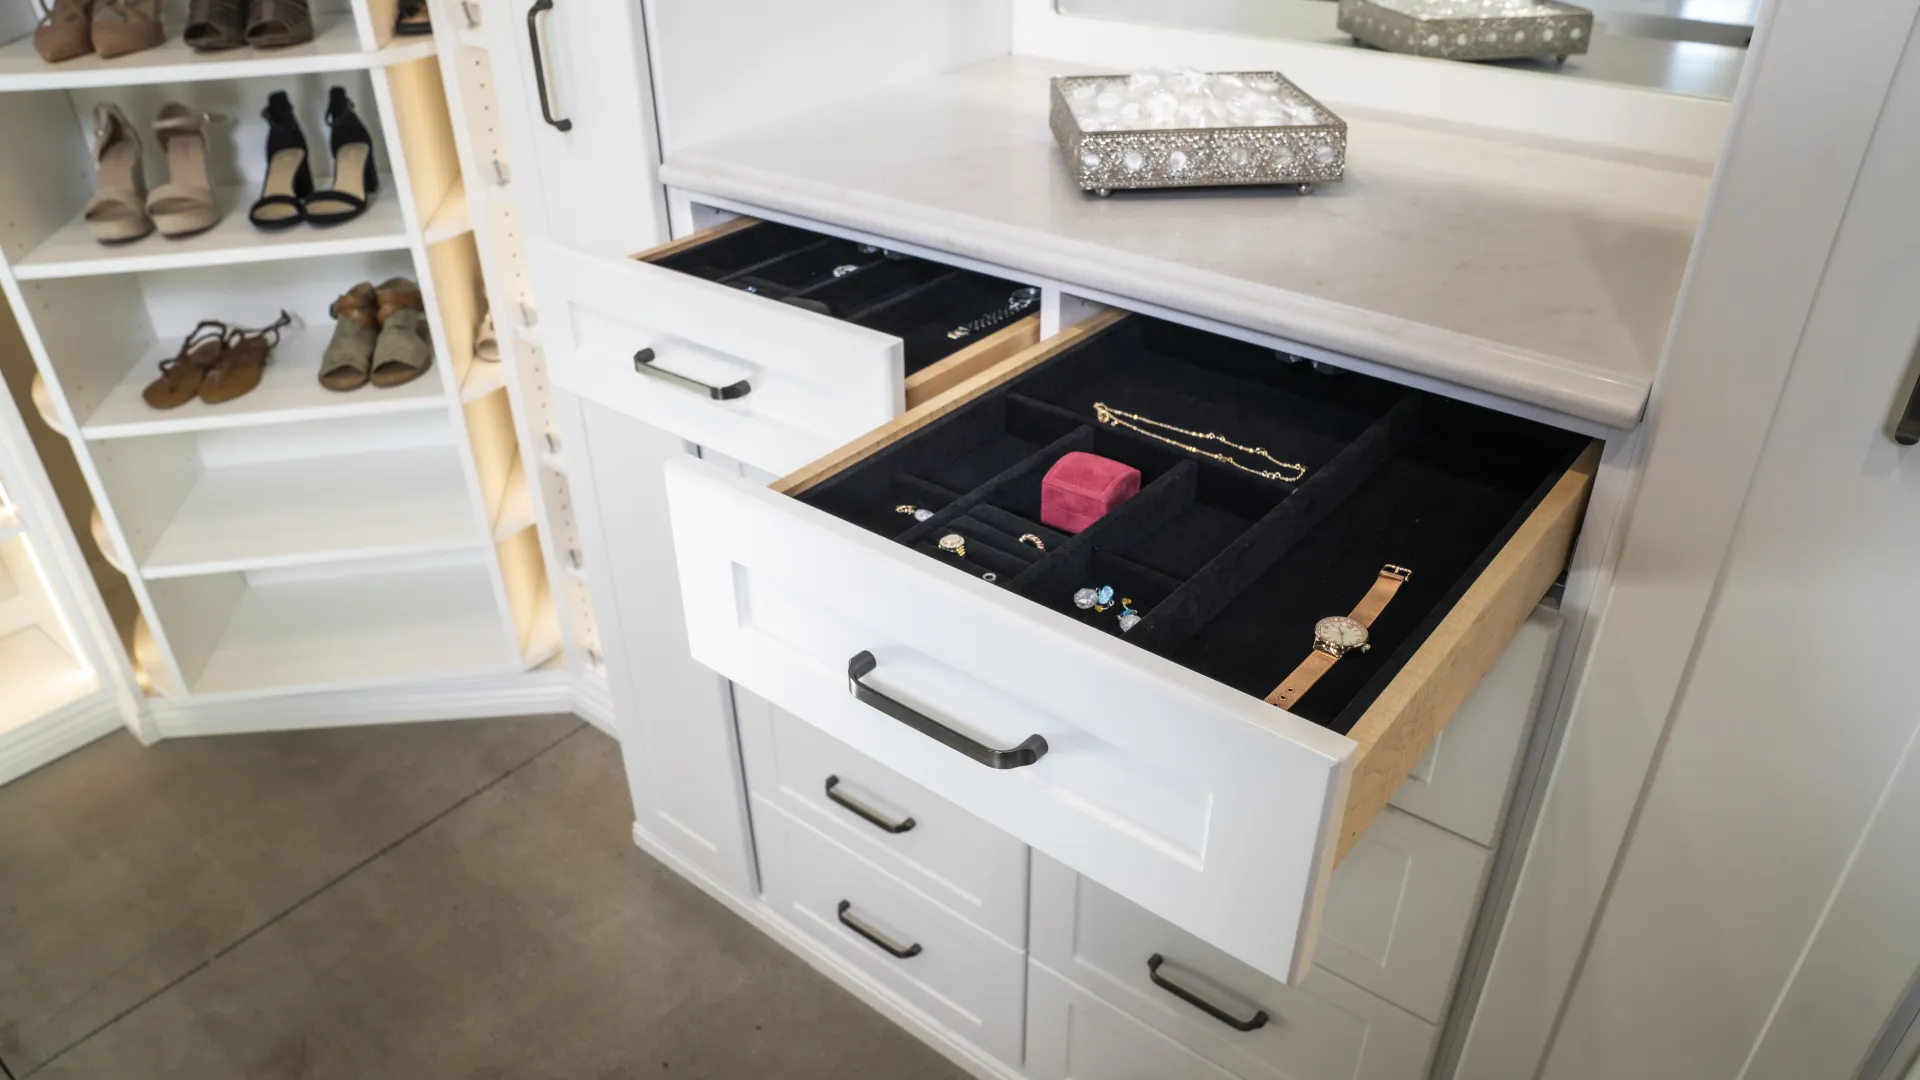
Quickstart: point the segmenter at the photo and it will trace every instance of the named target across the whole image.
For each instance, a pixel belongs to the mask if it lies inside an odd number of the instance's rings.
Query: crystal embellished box
[[[1347,123],[1277,72],[1142,72],[1129,75],[1062,76],[1051,79],[1050,127],[1080,188],[1104,196],[1116,190],[1242,185],[1297,185],[1304,194],[1315,184],[1343,178]]]
[[[1337,27],[1359,42],[1392,52],[1456,60],[1520,59],[1551,56],[1562,62],[1570,55],[1586,53],[1593,29],[1593,14],[1590,10],[1556,0],[1339,0]]]

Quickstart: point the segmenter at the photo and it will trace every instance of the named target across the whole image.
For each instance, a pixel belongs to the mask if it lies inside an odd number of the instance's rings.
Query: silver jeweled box
[[[1586,53],[1593,29],[1592,11],[1556,0],[1339,0],[1337,27],[1359,42],[1392,52],[1456,60],[1520,59],[1552,56],[1563,62],[1569,55]]]
[[[1302,193],[1310,192],[1312,184],[1342,179],[1347,138],[1347,123],[1277,72],[1199,73],[1195,72],[1144,72],[1131,75],[1062,76],[1051,79],[1050,127],[1080,188],[1104,196],[1115,190],[1242,185],[1297,185]],[[1165,91],[1152,81],[1168,79]]]

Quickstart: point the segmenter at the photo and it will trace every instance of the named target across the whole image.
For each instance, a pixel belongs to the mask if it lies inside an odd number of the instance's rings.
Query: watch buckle
[[[1411,575],[1410,569],[1394,564],[1385,564],[1380,571],[1381,576],[1390,577],[1402,582],[1407,581]]]

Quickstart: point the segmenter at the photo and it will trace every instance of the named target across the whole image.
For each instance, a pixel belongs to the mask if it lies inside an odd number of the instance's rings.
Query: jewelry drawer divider
[[[1095,552],[1141,578],[1168,586],[1168,593],[1126,637],[1161,656],[1174,652],[1229,605],[1238,593],[1233,582],[1251,582],[1272,567],[1402,448],[1420,430],[1421,400],[1407,393],[1327,462],[1320,464],[1245,531],[1183,582],[1120,556],[1115,551],[1149,535],[1194,500],[1202,468],[1229,475],[1228,467],[1186,456],[1088,528],[1043,552],[1028,547],[1027,566],[1010,578],[999,574],[996,583],[1040,604],[1086,583]],[[933,545],[937,536],[958,530],[972,546],[988,543],[984,536],[966,531],[962,524],[988,511],[1019,519],[987,501],[1023,483],[1033,482],[1066,452],[1093,452],[1100,437],[1130,443],[1149,453],[1166,452],[1144,436],[1103,425],[1058,406],[1014,392],[1006,395],[1007,404],[1078,425],[1032,454],[950,501],[932,516],[895,535],[894,540],[954,565],[966,565]],[[895,473],[899,482],[942,493],[947,489],[903,470]],[[994,555],[1006,555],[1005,545],[993,545]]]

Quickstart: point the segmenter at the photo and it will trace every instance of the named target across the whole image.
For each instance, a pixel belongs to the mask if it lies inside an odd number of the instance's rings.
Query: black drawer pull
[[[906,959],[919,955],[922,951],[922,945],[914,943],[903,947],[869,926],[865,922],[850,914],[851,902],[844,899],[838,903],[837,911],[838,919],[845,926],[898,959]]]
[[[864,684],[860,680],[878,667],[872,652],[862,651],[849,660],[848,674],[850,691],[856,699],[982,764],[994,769],[1011,769],[1032,765],[1048,752],[1048,744],[1040,734],[1034,734],[1015,747],[1005,750],[988,747],[958,732]]]
[[[539,15],[553,11],[553,0],[535,0],[527,14],[527,25],[536,86],[543,120],[561,132],[569,132],[573,126],[571,119],[555,118],[550,102],[543,53],[544,49],[539,26]]]
[[[839,790],[839,777],[831,775],[825,780],[825,793],[827,798],[885,832],[896,835],[908,832],[916,826],[916,821],[911,817],[896,821],[890,820],[872,808]]]
[[[723,387],[718,387],[681,375],[658,368],[655,364],[656,357],[653,348],[640,349],[634,356],[634,366],[636,372],[715,400],[735,400],[747,396],[751,391],[750,381],[745,379]]]
[[[1151,981],[1157,986],[1232,1028],[1242,1032],[1251,1032],[1266,1025],[1270,1018],[1265,1010],[1257,1010],[1251,1018],[1243,1020],[1232,1015],[1187,989],[1163,977],[1158,971],[1165,960],[1159,953],[1151,955],[1147,963]]]

